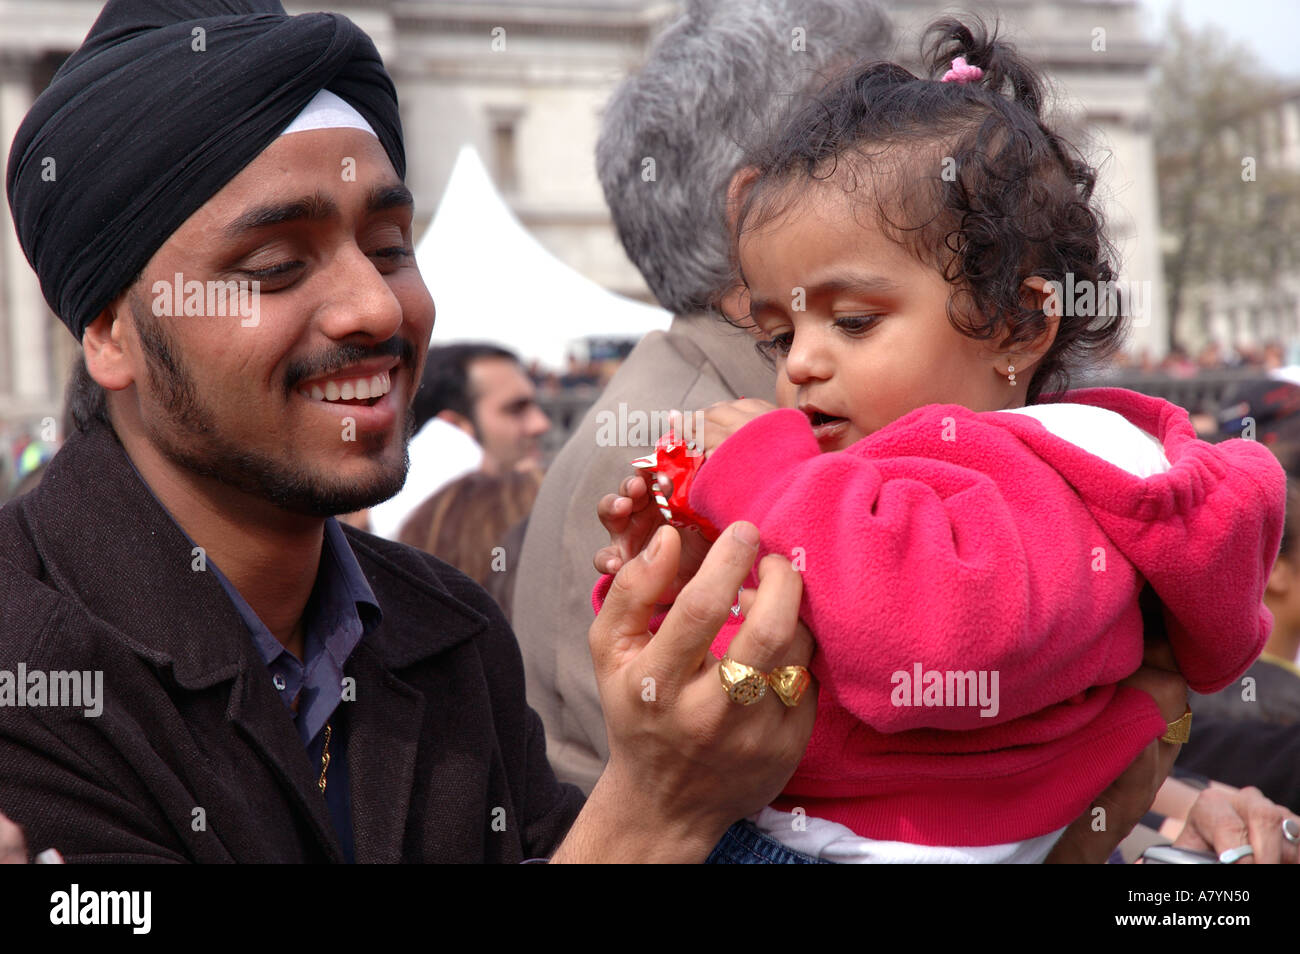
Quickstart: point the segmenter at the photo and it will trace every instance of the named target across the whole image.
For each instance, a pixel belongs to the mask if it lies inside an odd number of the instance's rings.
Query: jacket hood
[[[1161,603],[1171,645],[1184,675],[1193,691],[1212,693],[1235,681],[1259,654],[1272,629],[1273,616],[1263,604],[1264,589],[1279,551],[1285,513],[1286,479],[1281,465],[1268,449],[1255,441],[1234,439],[1213,445],[1197,438],[1187,411],[1165,400],[1118,388],[1093,388],[1054,395],[1041,404],[1068,403],[1089,405],[1116,412],[1160,442],[1171,469],[1141,479],[1051,433],[1038,420],[1019,414],[1001,414],[1002,422],[1059,472],[1077,492],[1104,531],[1149,583]],[[1208,658],[1204,646],[1235,646],[1232,659]]]

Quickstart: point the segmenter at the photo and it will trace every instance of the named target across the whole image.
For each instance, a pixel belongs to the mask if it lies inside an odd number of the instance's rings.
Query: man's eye
[[[392,247],[384,248],[368,253],[372,257],[387,259],[391,261],[398,261],[413,255],[413,249],[403,246],[396,246]]]
[[[245,269],[243,273],[258,281],[269,281],[287,275],[301,267],[303,263],[296,261],[285,261],[259,269]]]

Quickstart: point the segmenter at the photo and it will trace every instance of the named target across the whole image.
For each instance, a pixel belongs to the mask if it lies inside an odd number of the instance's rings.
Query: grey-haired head
[[[685,13],[658,37],[642,69],[623,82],[608,102],[596,150],[597,170],[623,246],[661,304],[678,315],[706,309],[732,281],[725,213],[726,189],[748,143],[772,131],[791,107],[844,67],[859,60],[884,55],[894,36],[887,17],[870,0],[689,0]]]

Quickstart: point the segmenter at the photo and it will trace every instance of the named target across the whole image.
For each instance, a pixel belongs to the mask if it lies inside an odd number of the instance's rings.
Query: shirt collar
[[[340,668],[360,640],[374,630],[382,620],[382,612],[337,519],[326,518],[320,563],[313,595],[324,594],[324,603],[317,611],[330,613],[332,619],[337,620],[350,613],[360,620],[360,630],[342,640],[326,638],[325,647]],[[206,568],[213,573],[249,630],[260,655],[268,666],[285,650],[214,562],[206,561]],[[193,546],[197,545],[153,491],[127,453],[124,458],[159,507]],[[339,627],[331,626],[323,632],[339,631]]]

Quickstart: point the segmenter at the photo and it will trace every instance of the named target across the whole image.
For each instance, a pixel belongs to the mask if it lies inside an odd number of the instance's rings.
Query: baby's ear
[[[729,322],[740,325],[750,312],[750,300],[748,288],[742,283],[737,282],[729,288],[721,297],[717,306]],[[757,336],[761,337],[761,333],[753,323],[747,323],[743,326]]]
[[[738,215],[749,192],[760,174],[758,168],[753,166],[746,166],[736,171],[728,184],[726,210],[728,227],[733,231],[736,227]]]
[[[1061,284],[1038,276],[1031,276],[1022,283],[1021,290],[1022,302],[1026,308],[1033,310],[1041,310],[1050,318],[1059,318],[1061,314]]]
[[[1041,310],[1046,317],[1046,327],[1041,335],[1032,342],[1016,346],[1017,356],[1016,367],[1032,368],[1040,358],[1049,351],[1057,335],[1061,310],[1061,289],[1059,283],[1035,275],[1023,280],[1021,287],[1021,304],[1028,310],[1034,311]]]

